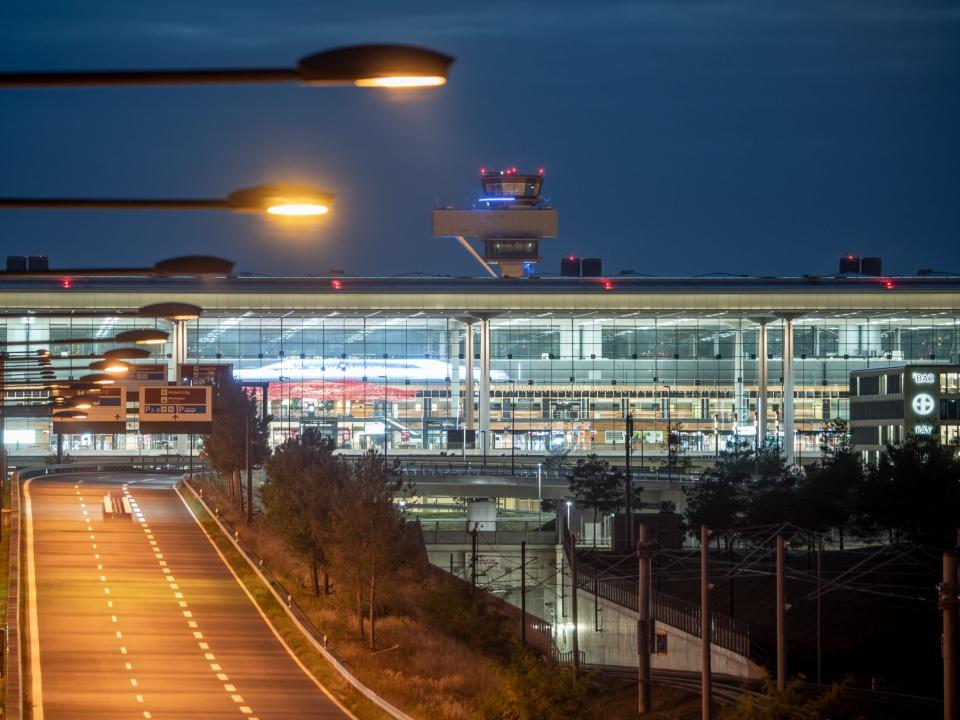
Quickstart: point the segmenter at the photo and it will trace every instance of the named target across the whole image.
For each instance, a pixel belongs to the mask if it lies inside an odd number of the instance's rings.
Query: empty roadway
[[[174,488],[175,477],[80,473],[37,478],[25,483],[24,501],[28,619],[27,688],[36,718],[180,718],[337,718],[352,717],[332,701],[287,651],[209,541]],[[102,499],[105,494],[126,492],[134,509],[134,517],[104,517]]]

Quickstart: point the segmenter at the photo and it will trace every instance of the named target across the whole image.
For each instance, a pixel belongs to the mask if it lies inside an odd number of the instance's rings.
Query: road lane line
[[[23,485],[24,497],[24,508],[26,520],[27,572],[27,581],[29,597],[28,602],[30,645],[30,661],[32,717],[36,720],[43,720],[44,715],[43,708],[42,683],[41,675],[36,582],[34,542],[34,532],[31,497],[29,491],[32,478],[26,480]]]
[[[313,675],[290,647],[271,622],[250,591],[244,584],[224,555],[214,540],[204,527],[178,488],[174,485],[173,489],[194,521],[224,565],[258,613],[267,627],[294,662],[300,669],[346,717],[355,720],[360,720]],[[210,665],[216,671],[222,670],[219,665]]]

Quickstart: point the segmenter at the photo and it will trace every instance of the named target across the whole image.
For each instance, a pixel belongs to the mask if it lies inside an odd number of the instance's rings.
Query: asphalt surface
[[[27,568],[28,608],[37,610],[29,622],[25,686],[34,705],[34,718],[180,718],[348,718],[288,653],[224,563],[173,488],[173,477],[89,474],[38,477],[25,488],[33,531],[26,534],[28,566],[32,550],[34,573]],[[134,513],[132,517],[104,517],[102,499],[107,492],[123,496],[125,483]]]

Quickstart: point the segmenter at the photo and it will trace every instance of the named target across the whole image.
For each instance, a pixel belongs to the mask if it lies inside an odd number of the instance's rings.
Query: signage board
[[[190,386],[169,385],[165,386],[146,386],[140,389],[140,433],[204,433],[209,432],[212,419],[212,388],[208,386]]]
[[[98,403],[90,408],[83,411],[87,417],[83,419],[54,418],[53,425],[54,434],[98,433],[107,434],[121,434],[126,432],[126,407],[125,390],[121,387],[103,387],[98,397]]]
[[[168,376],[168,365],[164,363],[156,364],[132,364],[130,370],[117,382],[127,388],[139,388],[148,385],[157,385],[167,382]]]
[[[192,364],[180,364],[178,368],[178,380],[180,385],[220,385],[227,379],[232,378],[234,366],[230,363],[194,363]]]

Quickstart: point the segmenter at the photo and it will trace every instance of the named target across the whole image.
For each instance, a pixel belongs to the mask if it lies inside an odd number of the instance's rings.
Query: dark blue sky
[[[308,229],[282,229],[260,217],[224,213],[1,213],[0,240],[4,254],[47,253],[55,266],[140,264],[180,254],[210,253],[236,259],[239,270],[312,275],[339,267],[353,274],[426,272],[474,275],[479,269],[452,241],[430,239],[429,212],[436,202],[464,205],[477,193],[479,166],[546,167],[545,193],[560,211],[561,237],[546,242],[541,272],[557,272],[559,256],[568,252],[604,257],[606,270],[680,275],[718,271],[769,274],[832,273],[841,251],[883,256],[889,273],[912,273],[922,266],[960,272],[960,3],[917,0],[779,0],[507,3],[367,2],[167,0],[149,3],[124,0],[5,0],[0,7],[0,70],[287,66],[310,52],[355,42],[399,42],[426,45],[458,57],[446,88],[399,97],[373,91],[272,86],[141,89],[0,90],[0,196],[221,196],[238,187],[288,180],[313,182],[337,194],[335,213]]]

